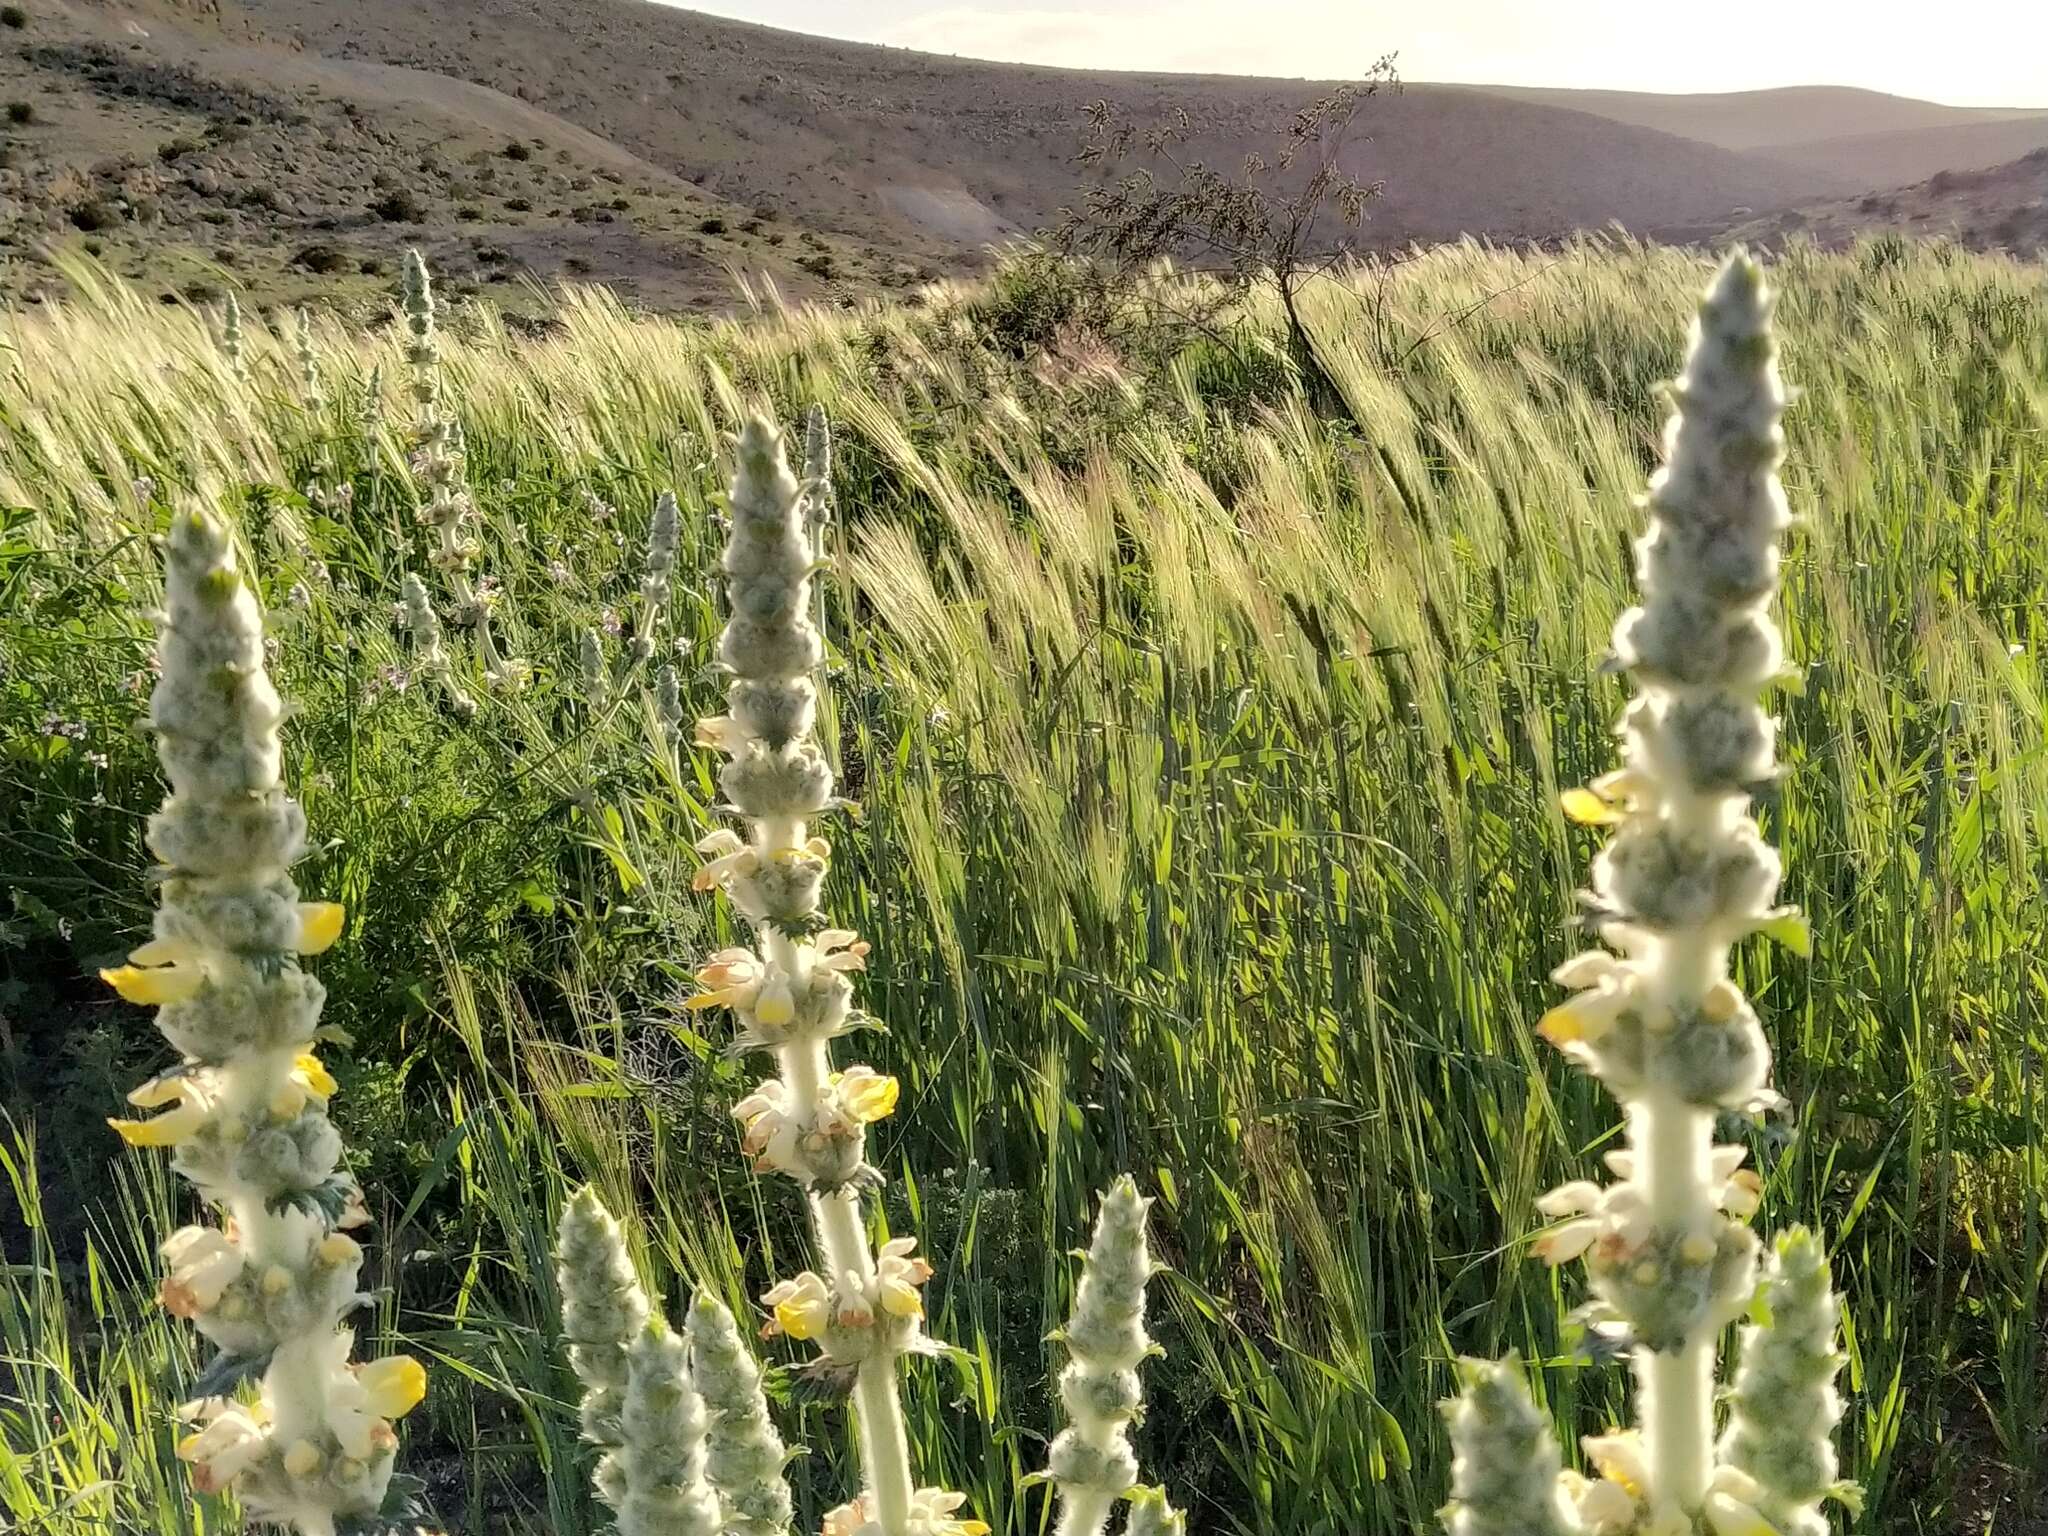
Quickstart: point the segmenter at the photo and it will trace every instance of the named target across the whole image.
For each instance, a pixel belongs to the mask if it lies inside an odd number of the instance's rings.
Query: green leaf
[[[1802,958],[1811,958],[1812,952],[1811,926],[1802,910],[1796,906],[1787,906],[1769,914],[1756,930]]]
[[[223,1350],[215,1356],[193,1381],[187,1391],[187,1399],[207,1399],[227,1396],[243,1383],[261,1374],[267,1369],[274,1354],[274,1350],[267,1350],[255,1355],[236,1354]]]

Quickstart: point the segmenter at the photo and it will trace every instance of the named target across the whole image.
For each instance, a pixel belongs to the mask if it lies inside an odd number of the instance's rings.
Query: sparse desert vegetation
[[[346,1492],[392,1449],[450,1530],[602,1530],[585,1431],[618,1449],[594,1308],[563,1314],[556,1232],[609,1296],[665,1297],[676,1327],[732,1367],[709,1306],[789,1336],[759,1344],[797,1528],[1038,1531],[1052,1506],[1022,1479],[1053,1461],[1068,1518],[1085,1531],[1123,1463],[1052,1454],[1080,1241],[1110,1189],[1094,1263],[1150,1283],[1138,1467],[1204,1532],[1428,1530],[1478,1426],[1513,1429],[1531,1488],[1555,1475],[1537,1431],[1600,1434],[1637,1412],[1613,1353],[1644,1343],[1659,1277],[1612,1269],[1628,1216],[1584,1183],[1618,1144],[1613,1105],[1543,1044],[1561,1043],[1621,1091],[1608,971],[1576,952],[1648,889],[1609,853],[1578,905],[1596,834],[1673,793],[1673,754],[1632,743],[1634,779],[1608,777],[1630,685],[1660,720],[1687,599],[1638,624],[1633,684],[1599,666],[1636,594],[1637,505],[1707,264],[1684,252],[1612,239],[1516,254],[1469,242],[1310,280],[1293,300],[1332,397],[1311,406],[1277,298],[1158,271],[1109,287],[1027,252],[982,281],[710,321],[658,318],[577,289],[531,320],[408,276],[373,323],[218,298],[176,303],[67,256],[67,301],[0,316],[0,1040],[12,1209],[0,1212],[0,1512],[50,1536],[227,1529],[221,1485],[278,1503],[314,1477]],[[2039,663],[2048,628],[2048,274],[2011,257],[1877,239],[1840,254],[1793,242],[1770,267],[1787,379],[1785,559],[1715,566],[1743,615],[1781,580],[1774,739],[1741,733],[1713,793],[1749,800],[1785,871],[1701,1016],[1762,1019],[1780,1112],[1729,1089],[1711,1167],[1730,1232],[1806,1225],[1828,1245],[1840,1314],[1796,1238],[1765,1276],[1809,1376],[1839,1324],[1852,1532],[2027,1531],[2043,1496],[2043,824],[2048,812]],[[299,1133],[276,1186],[338,1222],[339,1133],[368,1218],[303,1261],[361,1276],[352,1371],[318,1357],[361,1442],[283,1444],[239,1408],[179,1439],[176,1405],[269,1368],[218,1331],[219,1298],[299,1296],[301,1269],[223,1255],[284,1219],[240,1160],[223,1198],[257,1203],[225,1237],[152,1151],[111,1154],[103,1117],[144,1080],[133,1140],[182,1145],[241,1099]],[[822,1390],[869,1317],[814,1262],[805,1207],[732,1154],[818,1180],[823,1149],[781,1135],[795,1094],[828,1092],[873,1169],[873,1308],[959,1350],[901,1375],[900,1434],[917,1479],[848,1514],[877,1453]],[[253,789],[303,809],[302,904],[265,843],[213,872],[276,917],[235,961],[235,999],[317,973],[326,1029],[307,1059],[264,1060],[221,1012],[229,1080],[183,1079],[131,1000],[173,1007],[205,997],[222,905],[176,874]],[[827,849],[796,833],[777,880],[829,861],[831,930],[789,916],[790,946],[864,971],[842,1078],[766,1086],[705,1000],[780,1029],[778,926],[724,802],[770,824],[832,803]],[[1739,284],[1709,327],[1751,393],[1681,401],[1728,441],[1697,461],[1762,495],[1777,404]],[[1573,1519],[1614,1531],[1663,1518],[1622,1436],[1593,1448]],[[1738,1376],[1728,1465],[1769,1461],[1762,1422],[1826,1426],[1831,1400]],[[1714,1483],[1717,1517],[1803,1536],[1815,1516],[1766,1474]],[[782,479],[749,416],[794,423],[816,406],[834,430]],[[1581,1237],[1636,1333],[1618,1341],[1574,1272],[1544,1268]],[[1076,1319],[1071,1355],[1120,1404],[1128,1361]],[[1520,1372],[1464,1372],[1479,1419],[1440,1420],[1457,1359],[1514,1352]],[[822,651],[814,713],[732,699],[731,685],[798,693]],[[754,748],[776,734],[825,773],[770,774]],[[655,1332],[641,1381],[672,1380],[680,1347]],[[1452,1521],[1485,1529],[1487,1485],[1464,1481]],[[1109,1457],[1124,1416],[1102,1408],[1077,1425]],[[150,714],[187,822],[165,821]],[[599,1489],[612,1498],[650,1468],[628,1455]],[[1715,1259],[1715,1325],[1743,1309]],[[241,712],[180,725],[212,688]],[[1128,1529],[1171,1528],[1148,1499]]]
[[[448,286],[524,310],[533,283],[590,275],[636,303],[674,312],[729,306],[735,271],[792,297],[840,301],[987,270],[990,250],[1036,233],[1082,201],[1074,162],[1097,100],[1147,124],[1188,113],[1184,154],[1229,170],[1283,142],[1295,114],[1342,83],[1041,70],[835,42],[634,0],[247,0],[225,7],[168,0],[77,0],[31,11],[21,30],[0,30],[0,99],[32,103],[37,123],[0,129],[0,294],[27,298],[65,290],[59,255],[81,239],[70,213],[88,203],[114,210],[116,221],[93,233],[109,266],[163,296],[219,281],[220,251],[234,252],[236,287],[258,302],[376,305],[377,284],[312,281],[290,256],[316,242],[395,271],[405,249],[424,248]],[[1386,192],[1346,242],[1383,253],[1464,235],[1550,243],[1615,224],[1646,237],[1714,244],[1783,210],[1805,211],[1817,239],[1929,227],[1902,213],[1845,224],[1828,213],[1836,202],[2007,164],[2048,145],[2048,111],[1943,106],[1869,91],[1805,88],[1686,97],[1410,84],[1371,103],[1334,168]],[[2025,228],[1994,231],[2010,209],[1958,221],[1976,244],[2020,250]],[[830,262],[798,261],[797,229],[828,243]],[[480,261],[475,239],[506,254]]]

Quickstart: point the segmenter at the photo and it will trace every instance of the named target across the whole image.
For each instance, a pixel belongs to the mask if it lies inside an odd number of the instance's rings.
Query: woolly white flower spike
[[[383,371],[381,362],[373,364],[364,382],[356,413],[356,425],[360,434],[366,437],[374,434],[380,426],[383,418]]]
[[[1757,1239],[1745,1224],[1760,1203],[1761,1180],[1742,1169],[1743,1149],[1712,1143],[1716,1113],[1770,1108],[1769,1053],[1756,1015],[1728,972],[1732,944],[1758,932],[1805,950],[1804,920],[1776,903],[1780,864],[1748,810],[1752,787],[1773,777],[1775,728],[1758,701],[1780,664],[1780,640],[1769,610],[1777,591],[1778,539],[1791,522],[1777,477],[1784,401],[1770,328],[1772,299],[1757,265],[1739,252],[1722,267],[1701,305],[1665,435],[1665,459],[1644,500],[1650,526],[1635,548],[1642,601],[1616,624],[1613,660],[1638,689],[1621,722],[1624,766],[1563,798],[1573,821],[1614,828],[1583,897],[1589,925],[1619,953],[1587,952],[1564,962],[1553,978],[1578,994],[1545,1015],[1538,1032],[1605,1085],[1624,1106],[1629,1145],[1606,1156],[1617,1184],[1569,1183],[1538,1202],[1543,1214],[1561,1221],[1534,1245],[1552,1263],[1583,1256],[1597,1299],[1596,1322],[1633,1340],[1642,1426],[1586,1442],[1601,1478],[1565,1480],[1575,1523],[1594,1531],[1691,1532],[1704,1517],[1724,1536],[1762,1536],[1741,1524],[1769,1496],[1746,1465],[1714,1469],[1714,1368],[1718,1332],[1746,1306],[1755,1286]],[[1815,1407],[1804,1424],[1823,1443],[1834,1420]],[[1472,1465],[1475,1485],[1514,1470]],[[1810,1477],[1799,1484],[1799,1499],[1819,1497]]]
[[[472,509],[463,479],[460,438],[452,418],[445,411],[435,303],[429,271],[419,251],[407,253],[403,272],[401,307],[408,334],[405,353],[410,372],[410,392],[414,403],[413,466],[428,495],[418,517],[435,532],[438,542],[433,561],[443,571],[459,609],[472,609],[477,598],[469,575],[477,551],[465,528]]]
[[[620,1444],[604,1458],[597,1477],[597,1488],[616,1513],[619,1536],[717,1536],[722,1527],[719,1499],[706,1478],[706,1412],[690,1377],[685,1342],[656,1317],[643,1327],[628,1348],[626,1385],[619,1420]]]
[[[417,668],[435,679],[445,692],[451,709],[458,717],[466,718],[474,713],[475,703],[456,681],[442,639],[441,629],[424,585],[415,574],[407,573],[403,580],[401,610],[413,641]]]
[[[300,375],[302,404],[308,415],[317,416],[324,412],[326,403],[309,309],[302,305],[294,311],[294,339],[296,359]]]
[[[226,296],[220,340],[222,350],[234,378],[238,381],[247,381],[246,345],[241,310],[236,296],[231,292]]]
[[[130,1102],[157,1115],[110,1122],[130,1144],[173,1148],[173,1164],[224,1217],[220,1226],[184,1226],[163,1242],[162,1304],[214,1342],[219,1353],[188,1391],[201,1426],[178,1442],[200,1492],[234,1491],[251,1517],[323,1536],[341,1519],[404,1515],[404,1500],[388,1504],[397,1439],[391,1423],[421,1401],[426,1373],[405,1355],[353,1366],[353,1332],[341,1324],[360,1304],[361,1246],[345,1233],[361,1204],[325,1108],[337,1087],[316,1053],[324,992],[297,962],[338,939],[345,916],[336,904],[301,902],[289,871],[305,849],[305,818],[280,783],[282,705],[264,670],[262,621],[226,528],[210,516],[177,516],[168,531],[160,674],[148,717],[171,792],[148,826],[148,843],[163,863],[154,938],[104,977],[127,1001],[158,1008],[156,1024],[184,1061],[134,1090]],[[230,1403],[229,1394],[249,1380],[258,1384],[254,1403]]]
[[[655,709],[664,739],[673,746],[681,740],[686,717],[682,702],[679,678],[674,666],[664,665],[658,672],[655,695]]]
[[[699,1292],[690,1309],[686,1327],[692,1379],[705,1404],[708,1417],[706,1473],[720,1500],[726,1536],[779,1536],[790,1529],[794,1516],[785,1470],[789,1455],[773,1424],[762,1387],[762,1374],[728,1310],[711,1295]]]
[[[434,565],[442,571],[454,604],[454,621],[474,630],[486,678],[495,687],[517,690],[531,673],[527,665],[502,653],[491,629],[491,610],[500,595],[489,578],[479,584],[472,575],[480,549],[470,529],[475,507],[465,479],[465,451],[459,423],[446,408],[437,325],[437,309],[428,268],[417,249],[407,253],[402,282],[401,308],[407,331],[406,352],[414,406],[412,467],[426,494],[417,518],[435,533]]]
[[[798,1386],[809,1395],[853,1395],[866,1489],[833,1518],[873,1524],[886,1536],[908,1536],[921,1516],[896,1386],[899,1359],[939,1348],[923,1333],[921,1288],[931,1271],[900,1239],[876,1253],[867,1231],[859,1190],[880,1177],[866,1159],[866,1128],[895,1109],[897,1081],[864,1065],[835,1070],[829,1042],[847,1027],[855,972],[867,950],[852,934],[826,928],[817,908],[831,850],[809,823],[834,804],[832,772],[813,734],[822,644],[809,612],[812,553],[806,491],[788,470],[779,433],[756,417],[738,434],[722,562],[729,618],[719,640],[718,659],[731,675],[724,715],[698,722],[696,740],[727,755],[720,786],[746,832],[718,829],[697,844],[706,862],[692,881],[698,891],[723,890],[755,930],[754,944],[721,952],[698,974],[705,991],[692,1007],[730,1006],[739,1021],[735,1048],[773,1051],[778,1069],[735,1107],[744,1150],[761,1170],[786,1173],[805,1190],[816,1239],[817,1267],[777,1283],[762,1299],[771,1312],[764,1334],[814,1342],[820,1353],[798,1371]],[[963,1523],[933,1514],[934,1530]]]
[[[1719,1447],[1720,1465],[1708,1514],[1724,1521],[1738,1518],[1728,1505],[1746,1502],[1781,1536],[1825,1536],[1829,1525],[1820,1507],[1829,1497],[1853,1502],[1858,1494],[1840,1481],[1832,1437],[1844,1411],[1833,1382],[1843,1359],[1836,1346],[1837,1300],[1830,1289],[1827,1261],[1818,1238],[1801,1226],[1780,1233],[1766,1267],[1755,1310],[1758,1321],[1742,1329],[1740,1363],[1734,1381],[1728,1425]],[[1745,1481],[1731,1487],[1730,1471]]]
[[[676,499],[673,491],[663,491],[657,500],[650,526],[645,571],[640,588],[640,606],[636,621],[633,656],[636,663],[645,663],[653,657],[659,623],[671,598],[671,583],[679,542],[679,517]]]
[[[1453,1453],[1450,1502],[1439,1512],[1449,1536],[1567,1536],[1572,1529],[1563,1512],[1567,1487],[1561,1478],[1561,1458],[1549,1421],[1533,1404],[1516,1355],[1499,1362],[1465,1359],[1458,1362],[1459,1395],[1442,1403]]]
[[[610,693],[610,675],[602,639],[597,630],[586,628],[581,635],[579,645],[579,667],[587,706],[594,711],[602,709],[608,701]]]
[[[1061,1335],[1071,1356],[1058,1381],[1067,1424],[1050,1447],[1047,1475],[1056,1486],[1060,1500],[1059,1536],[1099,1536],[1117,1502],[1138,1485],[1139,1467],[1127,1434],[1130,1424],[1142,1411],[1142,1390],[1137,1368],[1156,1348],[1144,1328],[1145,1287],[1153,1271],[1144,1222],[1150,1204],[1127,1175],[1105,1192],[1069,1323]]]
[[[565,1205],[558,1226],[556,1256],[564,1335],[568,1342],[571,1365],[585,1389],[579,1413],[585,1440],[608,1447],[620,1444],[620,1420],[627,1383],[629,1349],[646,1328],[651,1308],[636,1275],[621,1231],[592,1188],[584,1187]]]

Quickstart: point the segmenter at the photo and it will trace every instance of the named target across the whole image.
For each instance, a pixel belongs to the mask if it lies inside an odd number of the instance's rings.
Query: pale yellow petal
[[[302,955],[316,955],[325,951],[339,939],[345,923],[346,912],[342,904],[331,902],[300,903],[297,908],[300,926],[299,935],[294,947]]]

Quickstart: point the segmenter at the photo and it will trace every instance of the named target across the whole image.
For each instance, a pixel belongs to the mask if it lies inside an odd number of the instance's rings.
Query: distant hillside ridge
[[[1280,135],[1292,114],[1332,83],[1068,70],[984,63],[806,36],[635,0],[368,0],[342,10],[320,0],[239,0],[239,9],[269,32],[326,55],[368,58],[456,75],[532,102],[736,200],[778,202],[841,231],[889,229],[914,242],[1037,229],[1074,196],[1076,131],[1089,102],[1108,98],[1142,120],[1185,108],[1194,126],[1193,152],[1233,166]],[[1472,232],[1534,237],[1616,221],[1638,230],[1856,189],[1823,170],[1791,168],[1587,113],[1458,87],[1414,85],[1365,112],[1351,168],[1387,182],[1388,196],[1373,212],[1372,238],[1389,245]]]
[[[1969,171],[1944,171],[1910,186],[1828,201],[1740,222],[1721,232],[1723,237],[1769,247],[1799,235],[1826,246],[1840,247],[1871,236],[1895,233],[1952,240],[1976,250],[2002,250],[2022,257],[2048,251],[2048,146],[2003,165]]]
[[[1673,94],[1611,90],[1488,85],[1481,88],[1493,93],[1575,109],[1736,150],[1767,152],[1790,146],[1883,133],[1905,133],[1997,123],[2027,118],[2048,118],[2048,107],[1958,107],[1860,88],[1829,86],[1805,86],[1709,93]]]
[[[399,252],[418,244],[453,285],[515,298],[559,277],[606,281],[639,301],[670,307],[729,306],[743,281],[801,297],[846,298],[985,267],[990,250],[1045,228],[1083,189],[1075,159],[1088,106],[1107,99],[1140,124],[1186,112],[1190,155],[1229,169],[1278,145],[1295,113],[1337,82],[1028,68],[834,41],[632,0],[40,0],[21,29],[0,33],[0,97],[30,108],[0,143],[0,293],[40,291],[55,248],[77,244],[172,298],[238,290],[264,299],[382,293]],[[1415,84],[1367,103],[1341,153],[1344,170],[1385,185],[1356,239],[1389,250],[1471,234],[1518,242],[1619,225],[1642,236],[1685,236],[1915,178],[1864,173],[1941,136],[1970,152],[2034,133],[2037,120],[1831,87],[1687,97]],[[1858,132],[1808,141],[1815,127]]]

